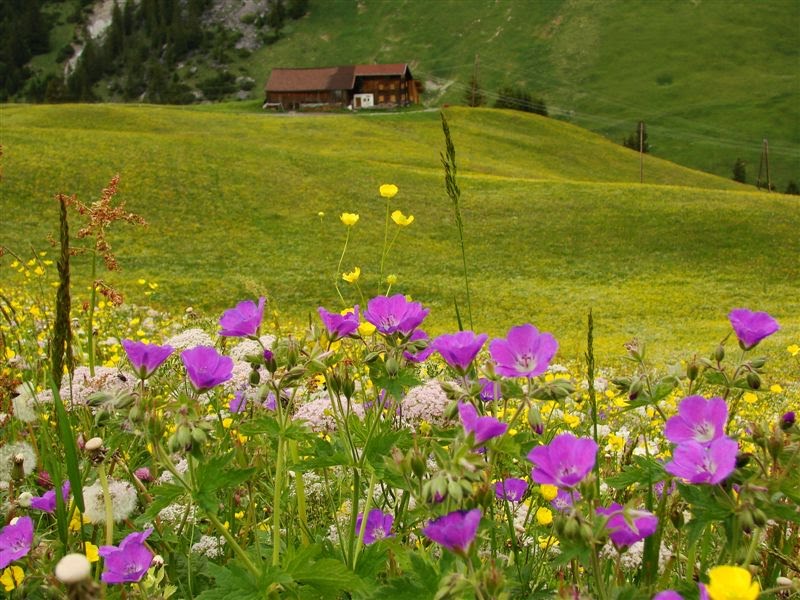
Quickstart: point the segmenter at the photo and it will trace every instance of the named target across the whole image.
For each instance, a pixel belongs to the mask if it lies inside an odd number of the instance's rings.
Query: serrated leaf
[[[209,574],[215,579],[215,587],[206,590],[197,596],[197,600],[265,600],[268,596],[271,586],[278,584],[285,586],[292,583],[292,578],[278,569],[272,568],[265,568],[257,579],[250,574],[247,570],[233,563],[223,567],[210,562],[206,564]]]
[[[324,558],[313,562],[307,562],[292,569],[289,573],[296,582],[313,587],[327,597],[335,597],[341,592],[358,592],[366,589],[363,581],[341,561],[330,558]]]
[[[663,479],[666,474],[662,465],[653,459],[639,456],[634,456],[632,465],[626,466],[621,473],[606,478],[605,481],[609,486],[615,489],[622,489],[631,485],[640,484],[647,484],[649,481],[654,483]]]

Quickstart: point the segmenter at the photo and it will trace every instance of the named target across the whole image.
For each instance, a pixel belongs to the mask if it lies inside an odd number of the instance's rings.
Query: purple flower
[[[429,344],[422,349],[412,353],[410,350],[404,351],[403,355],[406,360],[413,363],[420,363],[425,361],[434,352],[434,348]],[[424,340],[429,341],[429,337],[426,332],[420,329],[415,329],[412,333],[408,340],[410,343],[417,342]],[[419,345],[415,345],[415,347],[419,347]]]
[[[571,509],[573,504],[581,498],[581,494],[576,490],[567,491],[559,488],[556,496],[550,503],[553,508],[560,513],[564,513]]]
[[[490,343],[489,350],[492,358],[496,364],[496,373],[508,377],[533,377],[539,375],[545,371],[558,348],[558,344],[550,333],[539,333],[538,329],[529,323],[511,328],[505,339],[495,339]]]
[[[39,497],[33,497],[30,504],[31,508],[52,514],[56,509],[56,493],[54,489],[51,489]],[[62,486],[62,500],[66,503],[69,497],[70,491],[70,481],[65,481]]]
[[[221,328],[218,335],[233,337],[244,337],[255,336],[262,321],[265,302],[265,297],[260,297],[257,306],[253,301],[249,300],[240,302],[233,308],[225,311],[219,321]]]
[[[555,437],[549,445],[534,447],[526,457],[534,464],[532,471],[532,479],[539,484],[550,484],[562,488],[572,488],[579,484],[594,467],[598,447],[594,440],[587,438],[576,438],[572,433],[564,433]]]
[[[152,473],[148,467],[138,467],[134,472],[134,476],[141,482],[145,483],[152,482],[154,479]]]
[[[262,404],[263,407],[269,410],[276,411],[276,404],[277,400],[274,392],[270,392],[267,397]]]
[[[318,307],[318,312],[331,340],[332,341],[352,335],[358,330],[359,324],[359,306],[355,305],[353,310],[344,315],[329,312],[322,307]]]
[[[717,484],[729,476],[735,468],[738,445],[736,441],[723,436],[706,445],[693,441],[684,442],[674,448],[672,461],[665,465],[665,470],[671,474],[689,481],[691,483]]]
[[[780,427],[784,430],[788,430],[792,428],[796,422],[796,413],[793,411],[788,411],[782,415],[780,422]]]
[[[760,341],[778,331],[779,327],[778,322],[765,312],[754,312],[744,308],[738,308],[731,311],[728,316],[731,324],[742,348],[747,350],[756,346]]]
[[[486,378],[481,378],[478,380],[481,385],[481,389],[479,394],[481,399],[486,402],[499,400],[502,399],[501,391],[499,382],[492,381]]]
[[[725,401],[721,398],[717,397],[707,400],[701,396],[694,395],[683,399],[680,403],[678,409],[678,414],[667,420],[665,428],[665,436],[670,442],[677,443],[692,440],[705,445],[723,436],[728,413]]]
[[[469,511],[460,510],[449,513],[430,522],[422,531],[424,535],[433,541],[454,552],[466,553],[475,537],[480,523],[481,517],[480,509],[473,509]]]
[[[18,518],[11,524],[5,526],[0,532],[0,570],[4,569],[14,561],[26,556],[30,550],[33,540],[33,523],[30,517],[24,516]]]
[[[475,444],[481,444],[489,439],[503,435],[509,426],[490,416],[479,417],[476,408],[471,404],[467,402],[459,402],[458,407],[459,414],[463,427],[467,433],[474,433]]]
[[[478,335],[471,331],[462,331],[454,334],[447,334],[441,335],[434,340],[431,345],[435,351],[437,351],[452,368],[463,374],[467,371],[472,362],[480,351],[488,337],[487,333]]]
[[[105,568],[101,578],[103,582],[111,584],[139,582],[147,572],[153,560],[153,554],[144,544],[145,539],[152,533],[153,528],[130,534],[122,540],[119,547],[111,546],[101,546],[98,550],[98,554],[105,559]]]
[[[244,411],[246,406],[247,401],[247,397],[245,391],[239,390],[234,393],[234,397],[230,400],[229,405],[229,413],[237,414]]]
[[[375,542],[388,537],[392,537],[391,530],[394,517],[389,513],[385,514],[379,509],[372,509],[369,513],[365,525],[363,541],[365,545],[369,545]],[[356,527],[356,533],[360,534],[362,525],[363,513],[359,513],[357,518]]]
[[[159,366],[164,363],[174,350],[174,348],[168,345],[161,346],[154,344],[148,344],[126,339],[121,342],[130,362],[136,371],[140,379],[144,380],[150,377]]]
[[[655,595],[652,600],[683,600],[682,596],[674,590],[668,589],[660,592]]]
[[[207,346],[198,346],[181,352],[181,358],[186,368],[187,374],[193,386],[198,393],[206,391],[221,383],[231,380],[234,362],[232,358],[219,354],[215,348]]]
[[[499,499],[515,503],[521,501],[527,490],[528,484],[525,480],[517,478],[509,478],[504,480],[496,482],[494,486],[495,494]]]
[[[606,525],[611,541],[618,547],[629,546],[651,535],[656,531],[658,524],[658,518],[650,512],[644,510],[628,509],[617,503],[613,503],[607,508],[599,508],[595,511],[599,514],[609,516]]]
[[[420,303],[407,301],[404,295],[398,294],[391,297],[379,296],[372,298],[368,303],[364,316],[367,321],[373,324],[380,333],[387,336],[398,332],[406,336],[419,326],[428,314],[430,309],[423,308]]]

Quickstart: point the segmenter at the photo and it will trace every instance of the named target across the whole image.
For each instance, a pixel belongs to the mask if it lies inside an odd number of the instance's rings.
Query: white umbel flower
[[[225,539],[206,535],[202,535],[198,542],[192,545],[191,549],[193,553],[203,555],[212,559],[219,558],[224,552]]]

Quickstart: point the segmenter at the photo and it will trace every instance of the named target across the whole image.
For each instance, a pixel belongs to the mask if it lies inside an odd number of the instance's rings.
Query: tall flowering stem
[[[455,218],[458,230],[462,259],[468,314],[470,328],[474,329],[471,306],[470,292],[463,229],[463,223],[460,210],[460,189],[456,180],[457,169],[456,162],[456,153],[444,112],[440,113],[446,146],[446,153],[440,153],[441,161],[445,171],[445,185],[447,193],[453,203]]]
[[[587,350],[586,354],[587,368],[588,393],[590,402],[592,423],[593,425],[593,437],[595,444],[599,445],[596,390],[594,385],[595,373],[595,360],[593,350],[593,319],[592,310],[590,309],[588,315]],[[600,481],[599,462],[596,462],[594,467],[595,481],[597,495],[599,498],[600,492]]]

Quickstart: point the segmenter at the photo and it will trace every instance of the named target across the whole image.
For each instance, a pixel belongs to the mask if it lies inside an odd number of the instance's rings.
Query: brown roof
[[[353,90],[356,76],[401,76],[410,72],[407,63],[398,63],[394,64],[379,64],[313,68],[273,68],[265,88],[269,92],[308,91],[337,90]]]
[[[338,67],[310,68],[293,69],[274,68],[266,85],[266,90],[275,92],[286,91],[348,90],[353,88],[354,78],[354,66]]]

